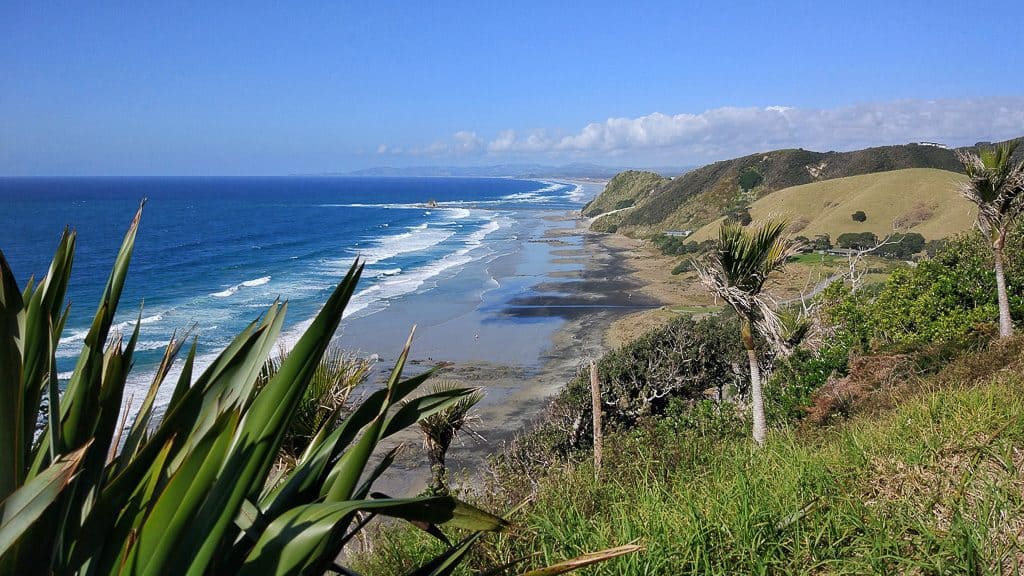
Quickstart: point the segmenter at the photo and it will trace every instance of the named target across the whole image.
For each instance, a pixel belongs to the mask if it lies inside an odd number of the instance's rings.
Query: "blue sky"
[[[612,166],[691,165],[784,146],[839,150],[917,140],[935,140],[957,145],[1024,135],[1024,83],[1020,39],[1024,2],[889,2],[690,3],[678,2],[335,2],[303,7],[196,2],[192,5],[3,3],[0,19],[0,175],[168,175],[317,173],[386,165],[483,165],[510,162],[564,163],[582,160]]]

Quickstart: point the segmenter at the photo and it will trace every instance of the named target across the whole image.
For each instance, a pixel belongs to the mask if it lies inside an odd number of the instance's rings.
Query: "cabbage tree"
[[[1013,330],[1003,265],[1003,253],[1009,227],[1024,211],[1024,161],[1014,163],[1012,157],[1020,140],[990,148],[981,148],[979,155],[969,151],[956,151],[968,177],[968,181],[960,186],[960,194],[978,206],[977,224],[989,243],[993,254],[999,314],[1000,338],[1007,338],[1012,335]]]
[[[753,437],[757,444],[762,445],[767,437],[761,377],[756,341],[759,336],[783,349],[787,347],[786,330],[774,308],[773,302],[762,290],[770,274],[783,268],[788,259],[799,252],[800,243],[784,236],[788,223],[781,220],[770,220],[758,227],[744,227],[738,224],[723,224],[720,229],[718,244],[703,260],[695,261],[694,266],[702,283],[708,290],[728,303],[739,316],[742,342],[747,353],[750,371]]]

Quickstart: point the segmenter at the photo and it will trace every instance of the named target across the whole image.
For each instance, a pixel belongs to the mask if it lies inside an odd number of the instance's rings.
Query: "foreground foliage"
[[[246,327],[206,370],[194,377],[195,341],[188,350],[162,418],[155,413],[155,399],[185,341],[173,339],[133,422],[122,421],[122,402],[141,322],[127,339],[110,331],[126,277],[141,213],[141,208],[124,239],[72,376],[63,393],[57,387],[55,352],[68,311],[63,306],[74,254],[75,234],[65,231],[46,277],[21,289],[0,253],[0,424],[0,573],[163,574],[276,574],[321,573],[331,567],[342,548],[364,525],[358,513],[381,514],[428,524],[444,523],[473,530],[496,530],[505,526],[504,520],[448,497],[397,499],[371,496],[371,485],[392,460],[369,469],[369,456],[382,439],[460,401],[473,392],[461,389],[441,390],[403,402],[431,373],[402,380],[408,342],[386,385],[344,416],[336,410],[316,430],[294,468],[282,477],[269,477],[288,428],[300,407],[361,274],[357,261],[273,375],[260,383],[261,371],[279,336],[288,303],[273,303],[262,317]],[[444,574],[469,548],[465,544],[445,550],[416,574]],[[37,439],[35,433],[41,413],[48,423]]]
[[[1024,398],[1024,340],[961,357],[936,375],[878,392],[892,407],[874,415],[857,417],[835,428],[780,431],[760,450],[744,440],[745,424],[734,411],[720,410],[710,402],[673,412],[606,440],[602,479],[596,483],[589,461],[565,464],[537,483],[536,501],[510,520],[529,529],[514,529],[492,540],[471,560],[481,569],[534,553],[537,560],[639,538],[647,552],[617,560],[594,570],[594,574],[620,575],[679,574],[1012,574],[1024,569]],[[432,553],[435,545],[407,531],[383,539],[382,557]]]

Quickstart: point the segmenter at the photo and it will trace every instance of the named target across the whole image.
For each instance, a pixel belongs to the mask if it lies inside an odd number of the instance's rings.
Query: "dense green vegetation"
[[[618,174],[608,182],[603,192],[582,208],[583,216],[594,217],[604,213],[632,206],[647,196],[651,191],[669,180],[653,172],[630,170]]]
[[[587,378],[580,373],[554,401],[539,427],[507,446],[493,459],[487,488],[466,497],[504,510],[528,497],[531,502],[511,517],[515,529],[486,541],[469,562],[481,571],[529,556],[528,563],[638,540],[647,551],[601,566],[594,574],[879,573],[965,574],[1016,573],[1023,568],[1024,480],[1024,338],[994,345],[998,322],[993,263],[984,238],[977,232],[955,236],[931,259],[895,271],[885,283],[856,290],[837,281],[819,296],[813,309],[814,330],[791,356],[760,354],[760,364],[772,372],[764,391],[769,434],[763,449],[748,441],[752,425],[744,401],[748,374],[734,314],[722,314],[695,321],[685,316],[603,357],[598,363],[605,421],[604,462],[597,480],[590,456],[590,402]],[[377,552],[366,564],[389,572],[436,551],[436,545],[408,530],[389,530],[379,536]],[[1010,233],[1005,256],[1014,320],[1024,319],[1024,224]],[[738,403],[720,401],[733,395]]]
[[[336,410],[322,419],[307,415],[308,422],[319,422],[295,465],[272,477],[285,438],[303,435],[292,426],[304,410],[317,412],[308,402],[311,383],[330,389],[338,381],[322,370],[322,360],[363,269],[357,261],[286,358],[266,366],[282,327],[287,304],[275,303],[245,330],[193,381],[196,345],[193,341],[163,416],[154,415],[156,394],[186,341],[173,340],[133,423],[120,420],[123,396],[142,322],[137,322],[129,339],[110,333],[134,247],[141,207],[123,242],[74,371],[63,393],[57,386],[55,352],[67,313],[64,301],[74,255],[76,234],[65,231],[46,277],[21,289],[0,252],[0,516],[0,574],[273,574],[322,573],[333,566],[341,549],[364,527],[358,513],[381,514],[423,523],[461,525],[472,530],[497,530],[506,522],[448,496],[401,499],[370,497],[372,483],[391,462],[392,454],[380,466],[368,467],[370,454],[382,439],[464,399],[473,391],[455,388],[426,394],[400,405],[431,373],[401,379],[409,344],[399,358],[386,386],[349,411]],[[360,368],[342,362],[342,378],[360,378]],[[443,551],[445,561],[455,562],[466,553],[464,547]],[[40,416],[47,423],[36,439]]]

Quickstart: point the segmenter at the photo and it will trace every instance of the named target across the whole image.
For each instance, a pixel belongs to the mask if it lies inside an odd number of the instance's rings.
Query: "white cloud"
[[[386,144],[382,144],[378,146],[377,150],[377,154],[386,154],[388,151],[388,147]]]
[[[979,140],[1000,140],[1024,135],[1024,96],[935,100],[905,100],[859,104],[828,109],[814,109],[775,105],[760,107],[721,107],[696,114],[684,113],[671,115],[658,112],[635,118],[613,118],[589,124],[576,133],[560,134],[541,129],[523,132],[504,130],[486,142],[475,132],[459,131],[447,142],[438,142],[421,152],[434,155],[481,154],[496,156],[599,158],[603,157],[670,158],[682,163],[720,159],[777,148],[798,147],[816,150],[849,150],[872,146],[920,141],[935,141],[955,146],[971,144]]]
[[[484,142],[475,132],[467,131],[458,131],[453,136],[454,143],[453,150],[458,153],[464,153],[468,154],[476,152],[482,148]]]

